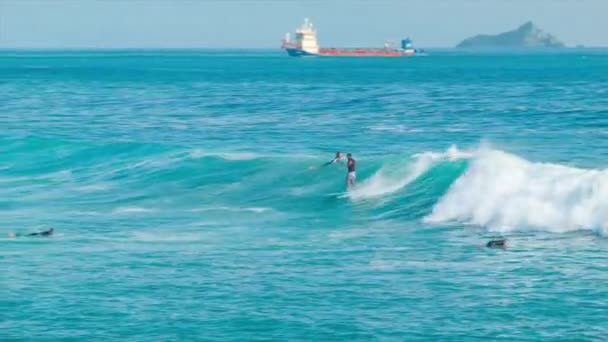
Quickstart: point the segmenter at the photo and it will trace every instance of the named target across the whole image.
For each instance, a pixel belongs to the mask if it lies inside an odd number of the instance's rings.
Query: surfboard
[[[349,193],[347,192],[338,192],[334,193],[330,193],[325,195],[327,197],[331,197],[341,199],[345,198],[349,198]]]

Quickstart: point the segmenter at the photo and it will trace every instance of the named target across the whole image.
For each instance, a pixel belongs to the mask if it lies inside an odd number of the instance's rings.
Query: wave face
[[[471,156],[471,153],[459,151],[457,147],[453,146],[444,153],[426,152],[415,155],[408,159],[406,163],[388,163],[392,165],[384,165],[368,179],[360,184],[347,195],[352,199],[357,200],[375,198],[390,194],[401,190],[409,184],[425,174],[433,167],[441,163],[458,160],[465,159]]]
[[[5,166],[2,193],[6,198],[21,193],[12,203],[27,203],[41,208],[50,202],[72,212],[95,213],[119,220],[127,220],[134,215],[155,218],[177,215],[189,220],[195,212],[218,216],[224,213],[242,214],[244,219],[252,213],[276,218],[280,212],[286,220],[297,217],[321,219],[325,222],[346,213],[349,207],[371,208],[368,218],[392,216],[420,220],[429,224],[446,224],[459,223],[478,226],[494,232],[538,230],[556,233],[580,230],[591,230],[601,235],[607,234],[608,204],[604,200],[608,186],[608,171],[577,168],[557,164],[533,162],[503,151],[485,147],[463,151],[454,145],[444,152],[426,152],[403,155],[365,157],[360,160],[359,182],[353,190],[344,192],[344,165],[320,166],[324,161],[316,156],[204,151],[199,148],[178,148],[147,144],[112,144],[101,146],[33,139],[25,142],[4,144],[9,148],[2,159]],[[10,164],[23,153],[28,153],[31,163]]]

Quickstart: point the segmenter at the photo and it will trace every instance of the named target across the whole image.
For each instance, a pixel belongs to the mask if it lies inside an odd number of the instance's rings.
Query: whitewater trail
[[[474,152],[460,150],[455,146],[451,146],[448,150],[442,153],[432,152],[426,152],[413,155],[410,162],[406,167],[397,167],[393,166],[383,167],[368,179],[364,181],[347,194],[353,200],[361,200],[375,198],[396,192],[404,188],[409,184],[430,170],[431,168],[439,163],[471,158],[474,154]]]

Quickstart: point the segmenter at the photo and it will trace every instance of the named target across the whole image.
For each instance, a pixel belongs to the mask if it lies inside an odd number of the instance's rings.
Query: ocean
[[[520,52],[436,50],[425,56],[406,58],[289,58],[280,51],[215,50],[33,51],[2,50],[0,58],[0,340],[240,341],[253,340],[326,341],[604,340],[607,334],[608,300],[608,50],[568,50]],[[345,192],[346,164],[323,165],[338,151],[352,153],[357,162],[357,187]],[[8,237],[10,231],[22,235],[52,227],[56,230],[54,237]],[[507,249],[488,249],[482,245],[494,238],[508,238]]]

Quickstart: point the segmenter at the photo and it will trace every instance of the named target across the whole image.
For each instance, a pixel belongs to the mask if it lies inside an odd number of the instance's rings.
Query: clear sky
[[[529,20],[533,21],[541,28],[556,35],[569,45],[608,46],[608,0],[40,0],[39,0],[0,0],[0,48],[208,48],[267,48],[278,47],[285,33],[300,25],[304,17],[310,17],[318,29],[321,46],[381,46],[385,40],[398,40],[405,36],[411,36],[418,47],[451,47],[466,37],[479,33],[496,33],[512,29]]]

